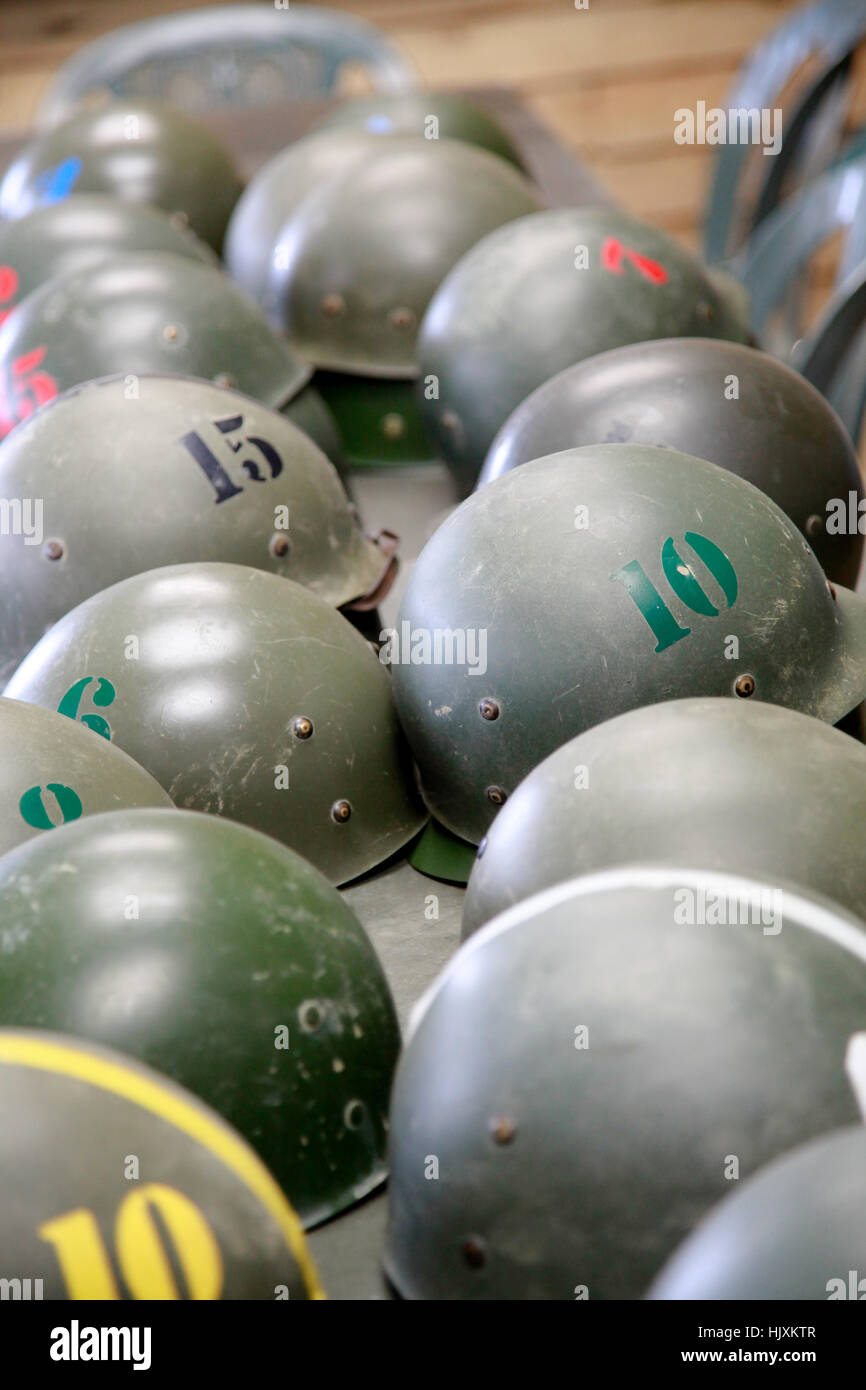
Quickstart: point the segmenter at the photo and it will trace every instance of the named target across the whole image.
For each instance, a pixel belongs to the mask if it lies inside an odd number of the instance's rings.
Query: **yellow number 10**
[[[176,1300],[182,1298],[151,1210],[155,1208],[170,1236],[192,1300],[218,1300],[223,1286],[223,1265],[217,1241],[207,1221],[192,1201],[168,1185],[152,1183],[131,1191],[121,1202],[115,1222],[115,1249],[120,1270],[134,1300]],[[70,1300],[120,1300],[120,1296],[108,1252],[93,1211],[80,1207],[40,1226],[38,1235],[54,1247]]]

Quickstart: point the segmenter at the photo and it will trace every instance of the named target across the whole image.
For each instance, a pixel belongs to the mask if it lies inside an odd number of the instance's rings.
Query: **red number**
[[[26,419],[40,406],[58,395],[58,385],[50,374],[38,370],[45,356],[46,349],[43,345],[19,357],[12,364],[11,372],[0,385],[0,437],[8,434],[17,423]]]
[[[666,270],[657,262],[642,255],[613,237],[607,237],[602,247],[601,258],[603,268],[615,274],[623,274],[623,259],[628,260],[646,279],[655,284],[665,284],[669,278]]]
[[[11,266],[0,265],[0,305],[7,304],[14,298],[18,288],[19,281],[17,273]],[[10,303],[8,308],[0,308],[0,326],[11,311],[13,307]]]

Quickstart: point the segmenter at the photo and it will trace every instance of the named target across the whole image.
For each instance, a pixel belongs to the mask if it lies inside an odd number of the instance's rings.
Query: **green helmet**
[[[53,276],[74,271],[123,252],[167,252],[216,266],[216,255],[185,226],[179,224],[160,209],[143,206],[136,207],[106,195],[80,195],[40,208],[21,219],[0,221],[0,323],[22,299]]]
[[[341,897],[309,863],[269,838],[228,821],[169,809],[98,816],[14,851],[0,862],[0,917],[4,931],[3,971],[0,980],[0,1024],[45,1027],[115,1048],[161,1071],[207,1103],[240,1132],[270,1168],[306,1227],[353,1204],[384,1181],[387,1101],[400,1043],[396,1012],[381,965],[360,923]]]
[[[860,1125],[835,1132],[794,1149],[736,1187],[698,1227],[668,1263],[648,1293],[650,1300],[718,1300],[829,1301],[866,1298],[866,1130]]]
[[[866,916],[866,868],[861,851],[860,828],[866,819],[866,749],[841,732],[813,718],[774,705],[718,699],[690,699],[665,702],[629,712],[596,727],[562,745],[529,773],[501,810],[479,850],[468,886],[463,917],[464,937],[513,904],[572,876],[630,862],[666,862],[675,846],[678,862],[755,877],[767,874],[824,895],[856,915]],[[833,806],[833,835],[815,834],[823,806]]]
[[[414,752],[428,806],[452,833],[478,844],[502,802],[534,766],[568,739],[626,710],[688,696],[725,696],[780,704],[834,724],[866,698],[866,602],[840,586],[833,590],[804,539],[773,502],[749,483],[716,465],[666,449],[607,443],[568,450],[518,467],[468,498],[433,534],[409,578],[397,627],[385,643],[382,659],[392,663],[398,711]]]
[[[87,600],[58,621],[14,673],[5,693],[82,720],[95,702],[102,709],[97,730],[143,764],[181,807],[223,815],[271,834],[304,855],[334,882],[344,882],[376,866],[407,843],[424,824],[394,712],[389,677],[360,633],[319,596],[285,578],[239,565],[209,563],[172,566],[136,575]]]
[[[528,461],[578,445],[615,442],[655,445],[706,458],[744,477],[772,498],[810,541],[828,577],[852,588],[856,583],[863,550],[863,535],[858,527],[863,489],[855,450],[839,418],[821,394],[797,372],[766,353],[732,342],[694,338],[659,340],[617,348],[570,367],[533,392],[506,421],[493,442],[480,477],[479,486]]]
[[[231,212],[243,188],[230,154],[203,123],[169,106],[138,100],[112,101],[78,111],[62,124],[32,140],[8,168],[0,185],[0,217],[14,219],[78,193],[106,193],[136,204],[150,204],[182,217],[199,237],[219,252]]]
[[[143,376],[89,382],[66,393],[19,426],[0,446],[0,497],[39,499],[39,523],[30,536],[5,539],[0,547],[0,586],[6,597],[0,615],[0,682],[7,678],[49,626],[84,599],[135,573],[183,561],[222,560],[267,569],[306,585],[334,606],[356,603],[370,607],[394,575],[396,559],[362,533],[336,472],[317,446],[289,420],[246,396],[194,378]]]
[[[19,844],[67,822],[104,812],[143,807],[172,807],[172,800],[153,777],[122,751],[92,737],[86,727],[75,727],[55,713],[14,699],[0,698],[0,857]]]
[[[465,141],[507,160],[522,170],[525,164],[514,141],[503,125],[480,106],[462,95],[450,92],[407,91],[403,92],[383,92],[343,102],[316,126],[316,130],[353,128],[374,135],[416,135],[432,140],[442,138]]]
[[[420,367],[419,401],[429,434],[465,492],[472,488],[495,435],[512,411],[536,388],[567,366],[606,350],[647,339],[692,336],[746,340],[750,333],[737,300],[669,235],[609,208],[561,208],[529,216],[491,233],[456,265],[432,298],[417,341]]]
[[[162,1076],[117,1053],[42,1031],[0,1029],[0,1111],[16,1120],[0,1130],[0,1279],[8,1280],[14,1297],[56,1300],[319,1299],[324,1297],[298,1218],[265,1167],[245,1141],[212,1110]]]
[[[201,377],[238,390],[290,416],[311,376],[311,368],[270,327],[260,310],[216,268],[196,264],[171,253],[120,255],[49,281],[27,297],[0,330],[0,437],[57,394],[83,382],[117,374],[134,377],[142,373]]]
[[[466,942],[416,1009],[392,1094],[387,1273],[403,1297],[466,1299],[620,1299],[641,1297],[668,1255],[729,1187],[796,1143],[857,1119],[857,1103],[843,1067],[847,1041],[866,1016],[866,934],[858,920],[784,886],[676,867],[630,867],[572,880],[516,905]]]

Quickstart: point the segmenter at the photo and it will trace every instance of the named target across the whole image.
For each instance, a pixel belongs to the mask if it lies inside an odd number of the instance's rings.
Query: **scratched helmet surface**
[[[381,965],[361,923],[339,894],[309,863],[269,837],[215,817],[167,809],[94,817],[15,850],[0,862],[0,918],[4,926],[4,968],[0,985],[0,1024],[18,1027],[45,1027],[122,1051],[184,1085],[238,1130],[266,1163],[305,1225],[315,1224],[358,1200],[385,1180],[386,1105],[400,1041],[395,1009]]]
[[[132,389],[124,376],[87,383],[62,395],[17,428],[0,446],[0,497],[39,499],[41,536],[0,537],[0,582],[5,598],[0,615],[0,683],[7,678],[51,624],[84,599],[135,573],[185,561],[220,560],[262,568],[304,584],[335,606],[372,601],[364,598],[387,586],[396,562],[362,533],[334,468],[310,438],[283,416],[246,396],[195,378],[140,376]]]
[[[184,220],[194,232],[216,250],[220,251],[229,217],[243,186],[230,154],[208,128],[196,119],[169,106],[137,100],[113,101],[78,111],[60,125],[30,141],[8,168],[0,185],[0,218],[18,218],[74,194],[106,193],[136,204],[152,204]]]
[[[866,937],[860,921],[826,903],[781,885],[677,867],[648,866],[585,876],[540,893],[496,918],[461,947],[415,1010],[392,1094],[387,1272],[403,1297],[463,1299],[640,1299],[668,1256],[731,1187],[794,1145],[858,1119],[857,1099],[844,1067],[848,1040],[862,1026],[866,1001]]]
[[[866,864],[859,849],[860,828],[866,821],[866,749],[844,733],[816,719],[774,704],[716,699],[672,700],[622,714],[566,742],[531,771],[502,807],[485,838],[471,874],[463,912],[464,938],[507,908],[541,890],[576,875],[631,862],[665,862],[675,846],[678,862],[755,877],[763,875],[788,880],[838,903],[854,915],[866,917]],[[827,844],[814,828],[830,805],[837,832]]]
[[[81,817],[130,808],[172,806],[171,798],[149,773],[116,747],[92,737],[87,727],[75,725],[50,710],[9,698],[0,698],[0,857],[18,845]]]
[[[448,139],[461,140],[487,150],[524,170],[525,165],[515,142],[502,123],[477,103],[457,93],[449,92],[408,91],[404,92],[382,92],[341,103],[316,126],[316,130],[346,128],[357,129],[373,135],[415,135],[430,139]]]
[[[383,657],[391,657],[398,710],[415,756],[427,805],[448,830],[477,845],[501,805],[533,767],[571,737],[632,708],[696,695],[768,701],[835,723],[857,707],[866,695],[866,602],[840,586],[831,588],[807,542],[774,503],[752,485],[717,465],[661,448],[605,443],[568,450],[521,466],[473,494],[433,534],[409,578],[396,631]]]
[[[736,1300],[833,1301],[866,1299],[866,1275],[863,1253],[866,1248],[866,1130],[861,1123],[797,1147],[738,1185],[699,1225],[668,1262],[648,1293],[652,1300]]]
[[[741,307],[725,286],[666,233],[607,208],[567,208],[542,212],[497,229],[471,250],[444,279],[427,310],[419,336],[419,403],[428,433],[465,492],[471,491],[497,431],[516,407],[543,382],[574,363],[617,346],[658,338],[699,336],[746,341],[750,332]]]
[[[73,385],[116,374],[134,378],[143,373],[195,376],[231,387],[291,416],[292,408],[308,385],[311,369],[270,326],[257,306],[216,268],[166,253],[129,253],[51,279],[24,299],[0,328],[0,437],[39,407]]]
[[[51,277],[73,271],[123,252],[167,252],[216,266],[217,256],[186,227],[158,208],[132,205],[106,195],[76,195],[36,210],[21,219],[0,221],[0,323],[17,304]]]
[[[382,862],[409,841],[424,824],[394,710],[389,676],[361,634],[323,598],[288,579],[237,564],[206,563],[171,566],[131,577],[90,598],[59,620],[14,673],[5,693],[92,723],[91,727],[142,763],[181,807],[225,816],[266,832],[301,853],[334,882],[345,882]],[[95,726],[94,703],[101,711]]]
[[[57,1300],[120,1300],[317,1299],[324,1296],[297,1217],[275,1181],[247,1143],[211,1109],[165,1077],[116,1052],[42,1030],[0,1028],[0,1110],[16,1119],[0,1132],[0,1279],[9,1279],[13,1298]]]

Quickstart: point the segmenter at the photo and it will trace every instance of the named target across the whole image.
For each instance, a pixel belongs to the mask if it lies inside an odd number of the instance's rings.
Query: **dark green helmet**
[[[414,463],[432,460],[431,448],[422,424],[413,381],[390,378],[363,377],[346,372],[317,371],[314,378],[315,386],[338,426],[342,451],[348,463],[356,468]]]
[[[780,885],[689,869],[628,867],[563,883],[512,908],[466,942],[416,1009],[392,1094],[387,1272],[403,1297],[465,1299],[639,1299],[675,1247],[731,1186],[795,1144],[857,1119],[857,1102],[844,1067],[847,1042],[866,1017],[866,935],[857,919]]]
[[[608,208],[565,208],[539,213],[493,231],[458,263],[437,290],[425,317],[417,343],[420,367],[419,399],[428,432],[465,492],[472,488],[496,433],[513,410],[538,386],[566,367],[608,349],[656,338],[693,335],[746,341],[750,333],[738,298],[666,233]]]
[[[374,135],[413,135],[435,140],[440,138],[461,140],[487,150],[525,170],[525,164],[514,141],[501,122],[473,101],[459,94],[450,92],[408,91],[396,93],[382,92],[341,103],[315,129],[353,128]]]
[[[87,727],[76,727],[52,711],[9,698],[0,698],[0,857],[19,844],[67,822],[103,812],[142,807],[171,807],[172,801],[151,775],[119,749],[90,736]]]
[[[136,376],[142,373],[195,376],[234,388],[280,411],[296,400],[309,381],[312,369],[269,326],[261,311],[218,270],[168,253],[119,255],[76,272],[54,278],[28,296],[0,329],[0,437],[54,396],[85,381],[115,375]]]
[[[463,933],[465,937],[503,910],[545,888],[577,875],[632,862],[666,862],[674,846],[679,863],[756,877],[781,878],[828,897],[855,915],[866,917],[866,867],[861,846],[861,828],[866,820],[866,748],[826,723],[778,706],[741,700],[691,699],[670,701],[626,713],[569,740],[531,771],[502,808],[480,847],[464,902]],[[832,834],[816,833],[828,805],[833,807]]]
[[[665,449],[606,443],[561,452],[513,470],[468,498],[432,536],[410,576],[397,628],[382,657],[392,659],[395,694],[430,809],[453,833],[478,844],[501,804],[537,763],[568,739],[626,710],[688,696],[723,696],[777,703],[835,724],[866,698],[866,602],[840,586],[831,588],[806,541],[772,501],[746,481],[713,464]]]
[[[851,587],[855,586],[863,552],[863,532],[858,528],[863,492],[857,457],[848,434],[830,405],[801,375],[768,354],[743,345],[705,338],[659,340],[625,346],[586,360],[563,371],[528,397],[502,426],[488,454],[479,481],[479,487],[522,463],[578,445],[612,442],[659,445],[710,460],[747,479],[771,497],[808,538],[829,578]]]
[[[225,816],[271,834],[304,855],[334,882],[344,882],[376,866],[407,843],[424,824],[393,707],[389,676],[359,632],[316,593],[277,575],[237,565],[212,563],[171,566],[131,577],[80,604],[55,625],[16,671],[5,692],[77,719],[91,719],[94,703],[102,710],[95,730],[140,761],[181,806]]]
[[[138,204],[151,204],[180,217],[216,251],[220,251],[229,217],[243,186],[229,153],[202,122],[169,106],[138,100],[114,101],[79,110],[64,123],[30,141],[7,170],[0,186],[0,218],[18,218],[74,194],[104,193]]]
[[[811,1141],[782,1156],[737,1187],[699,1225],[665,1267],[647,1295],[654,1300],[714,1300],[833,1301],[866,1298],[866,1131],[862,1124]]]
[[[0,1112],[16,1119],[0,1129],[0,1279],[9,1281],[12,1299],[105,1300],[322,1299],[323,1293],[297,1217],[270,1174],[246,1142],[212,1110],[166,1078],[116,1052],[44,1031],[0,1029]]]
[[[541,197],[523,175],[499,157],[458,141],[428,141],[415,136],[375,140],[363,159],[353,161],[300,201],[284,221],[273,248],[264,303],[273,321],[282,326],[301,352],[319,368],[377,377],[413,378],[417,373],[415,349],[418,325],[439,283],[466,251],[493,229],[538,209]]]
[[[248,397],[195,378],[144,376],[89,382],[64,394],[21,425],[0,446],[0,498],[38,498],[39,516],[30,536],[4,538],[0,547],[0,586],[6,598],[0,610],[0,683],[7,678],[50,625],[86,598],[136,573],[184,561],[222,560],[266,569],[302,583],[333,605],[373,605],[393,576],[397,561],[362,533],[336,472],[317,446],[289,420]]]
[[[0,221],[0,323],[19,302],[53,276],[72,272],[123,252],[167,252],[216,266],[216,255],[187,228],[157,208],[133,205],[105,195],[78,195],[41,208],[20,219]]]
[[[110,1046],[152,1066],[193,1092],[239,1131],[272,1171],[306,1227],[326,1219],[376,1188],[384,1180],[387,1100],[399,1048],[399,1029],[389,987],[370,941],[348,904],[308,862],[266,836],[215,817],[170,810],[99,816],[17,849],[0,861],[0,917],[4,932],[3,972],[0,976],[0,1024],[47,1028]]]

